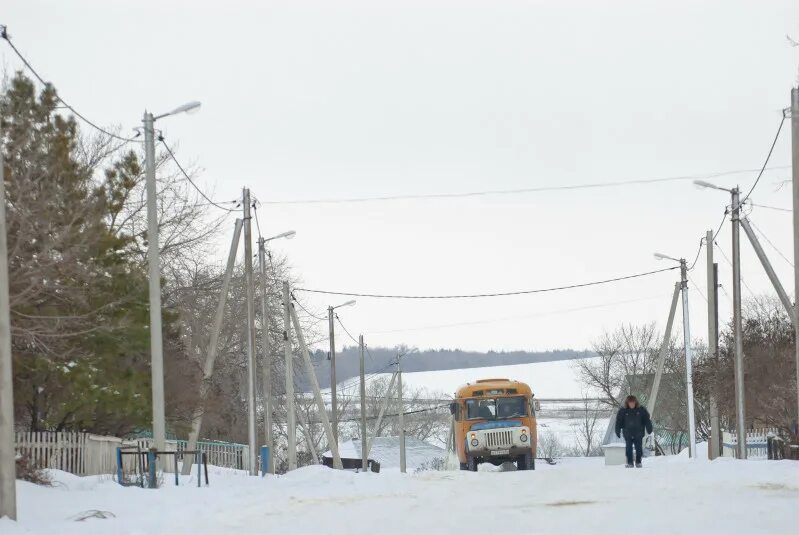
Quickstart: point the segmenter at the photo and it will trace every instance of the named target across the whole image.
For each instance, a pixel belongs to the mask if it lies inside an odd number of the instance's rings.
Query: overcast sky
[[[204,102],[200,114],[167,118],[160,125],[169,141],[179,142],[179,159],[202,168],[200,184],[218,200],[234,199],[246,185],[261,202],[503,190],[705,174],[761,167],[798,74],[799,48],[791,47],[786,34],[799,38],[799,1],[642,2],[351,1],[69,1],[4,0],[0,17],[21,50],[68,102],[99,124],[137,127],[145,107],[159,114],[191,99]],[[274,243],[278,253],[287,255],[306,287],[357,292],[427,294],[499,292],[566,285],[662,268],[652,252],[693,258],[705,230],[718,225],[729,198],[724,192],[695,189],[690,180],[642,185],[473,197],[328,204],[264,204],[258,212],[265,235],[296,229],[297,239]],[[394,301],[362,298],[339,314],[353,334],[364,333],[369,345],[408,345],[482,350],[580,348],[621,323],[665,322],[676,271],[616,284],[544,294],[463,301]],[[779,169],[767,172],[752,197],[755,203],[791,208],[790,169],[790,126],[787,122],[770,162]],[[790,213],[753,206],[751,218],[780,251],[793,261]],[[707,338],[704,255],[691,274],[691,327],[696,338]],[[771,290],[748,242],[742,244],[744,283],[757,295]],[[792,268],[769,244],[763,243],[789,292],[793,295]],[[749,188],[757,174],[750,172],[715,178],[720,185]],[[348,298],[307,296],[309,307],[319,312]],[[721,282],[731,296],[731,269],[719,252]],[[0,51],[7,70],[21,66],[4,43]],[[717,238],[725,255],[730,256],[729,222]],[[721,293],[721,318],[728,318],[731,302]]]

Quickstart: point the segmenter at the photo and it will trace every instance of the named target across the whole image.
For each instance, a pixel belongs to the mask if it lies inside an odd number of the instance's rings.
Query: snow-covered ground
[[[543,465],[531,472],[426,472],[404,475],[392,470],[378,474],[335,471],[317,466],[300,469],[286,476],[258,478],[213,469],[210,488],[166,486],[158,490],[120,487],[108,478],[77,478],[58,472],[59,487],[47,489],[19,482],[19,523],[0,520],[0,534],[9,535],[24,533],[91,534],[271,533],[282,534],[398,534],[419,533],[446,534],[507,532],[549,534],[614,534],[636,531],[649,534],[786,533],[794,524],[799,495],[799,463],[790,461],[693,461],[680,456],[647,460],[643,470],[604,466],[602,458],[565,459],[555,466]],[[74,521],[89,510],[107,511],[115,516]]]

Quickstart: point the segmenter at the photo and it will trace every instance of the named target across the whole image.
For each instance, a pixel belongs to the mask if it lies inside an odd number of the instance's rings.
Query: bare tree
[[[573,423],[572,426],[578,448],[582,456],[596,456],[601,454],[600,443],[601,439],[599,435],[600,431],[598,424],[600,417],[603,413],[599,405],[601,402],[590,398],[586,395],[583,395],[583,408],[579,422]]]

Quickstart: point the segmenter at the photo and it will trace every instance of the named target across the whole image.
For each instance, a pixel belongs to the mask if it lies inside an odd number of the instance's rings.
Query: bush
[[[447,471],[447,460],[444,458],[434,458],[429,460],[422,463],[414,472],[416,473],[428,471]]]
[[[52,479],[49,473],[44,469],[34,463],[29,456],[17,456],[16,461],[16,478],[22,480],[30,482],[38,485],[47,486],[52,486]]]

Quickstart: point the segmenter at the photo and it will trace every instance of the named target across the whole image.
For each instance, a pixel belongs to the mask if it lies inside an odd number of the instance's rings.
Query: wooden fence
[[[116,447],[136,447],[136,441],[127,441],[114,437],[109,437],[77,432],[21,432],[15,434],[15,449],[17,454],[28,457],[35,466],[61,470],[82,476],[89,475],[111,474],[116,471]]]
[[[152,446],[152,439],[144,438],[129,440],[86,433],[70,432],[17,432],[15,436],[15,450],[18,455],[29,457],[34,466],[61,470],[81,476],[109,474],[116,473],[116,452],[118,447],[146,450]],[[203,441],[198,443],[197,448],[207,454],[208,464],[237,469],[247,469],[249,457],[247,445],[222,442]],[[187,449],[185,440],[167,440],[166,450],[181,452]],[[125,470],[130,471],[135,469],[136,456],[124,456]],[[192,457],[187,462],[195,462]]]

